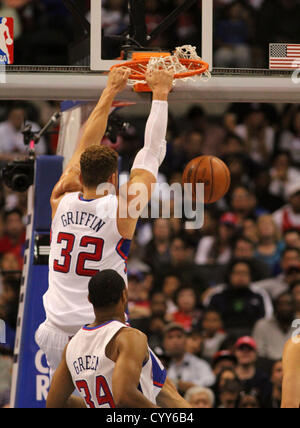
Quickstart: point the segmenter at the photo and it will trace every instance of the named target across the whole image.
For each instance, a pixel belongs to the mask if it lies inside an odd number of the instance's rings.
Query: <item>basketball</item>
[[[196,183],[204,183],[204,202],[208,204],[213,203],[219,200],[224,196],[225,196],[229,189],[231,181],[230,173],[228,168],[222,160],[213,156],[200,156],[189,162],[184,171],[182,179],[183,185],[188,183],[192,184],[192,196],[193,200],[197,200],[196,189]]]

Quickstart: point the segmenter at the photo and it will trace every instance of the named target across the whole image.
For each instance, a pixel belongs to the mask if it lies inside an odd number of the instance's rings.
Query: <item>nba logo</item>
[[[8,65],[9,64],[13,64],[14,60],[14,44],[13,40],[14,36],[14,25],[13,18],[7,17],[0,17],[0,64]]]

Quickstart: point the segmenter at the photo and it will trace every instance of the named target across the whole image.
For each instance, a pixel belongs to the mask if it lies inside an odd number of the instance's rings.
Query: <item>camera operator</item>
[[[27,149],[24,143],[24,137],[21,131],[22,131],[26,117],[26,112],[24,104],[13,104],[8,113],[7,120],[1,123],[0,124],[0,161],[1,163],[13,160],[15,159],[17,155],[25,157],[21,155],[26,155]],[[44,138],[41,138],[36,149],[36,154],[46,154],[46,143]],[[41,129],[38,124],[26,120],[27,124],[32,124],[32,132],[37,132]]]

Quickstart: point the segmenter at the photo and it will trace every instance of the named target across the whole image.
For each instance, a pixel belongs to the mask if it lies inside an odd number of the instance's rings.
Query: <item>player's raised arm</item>
[[[155,408],[157,407],[138,390],[143,364],[149,358],[148,345],[146,336],[138,330],[130,329],[123,329],[116,339],[116,346],[118,350],[118,355],[113,373],[112,382],[112,389],[114,400],[116,407],[123,408]]]
[[[108,118],[113,101],[116,95],[125,88],[130,72],[130,70],[124,67],[113,69],[109,74],[107,86],[104,90],[97,105],[91,114],[84,128],[83,134],[71,159],[67,167],[53,191],[51,199],[52,213],[53,218],[61,198],[67,193],[81,191],[82,187],[80,180],[80,157],[87,147],[96,144],[101,144],[102,139],[106,130]]]
[[[146,74],[146,80],[153,93],[153,98],[151,110],[146,126],[144,146],[139,152],[136,157],[132,168],[129,182],[120,188],[120,210],[123,215],[124,213],[133,200],[139,194],[140,205],[138,209],[140,212],[147,205],[152,195],[153,186],[157,181],[158,172],[166,154],[166,136],[168,121],[168,96],[173,84],[174,73],[170,71],[160,70],[155,70]],[[121,215],[118,221],[118,228],[121,235],[125,238],[132,239],[139,215],[134,216],[129,210],[127,216]]]
[[[167,378],[163,387],[157,398],[157,403],[159,407],[166,408],[191,408],[192,406],[180,395],[175,387],[171,381]]]
[[[296,343],[294,340],[289,340],[285,346],[283,357],[283,374],[282,395],[282,399],[281,408],[299,408],[300,406],[300,343]],[[300,340],[300,337],[297,337],[298,341]]]

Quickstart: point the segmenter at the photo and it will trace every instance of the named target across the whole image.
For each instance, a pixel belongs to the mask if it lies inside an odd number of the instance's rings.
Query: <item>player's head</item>
[[[112,270],[103,270],[90,279],[88,290],[89,290],[89,301],[94,307],[95,312],[98,310],[102,311],[107,310],[117,313],[119,312],[124,313],[126,309],[127,303],[127,292],[126,285],[124,280],[116,271]]]
[[[81,175],[81,180],[84,187],[90,189],[97,189],[98,186],[105,183],[109,183],[117,187],[118,173],[118,155],[116,151],[107,146],[99,145],[93,145],[89,147],[82,153],[80,161]]]

